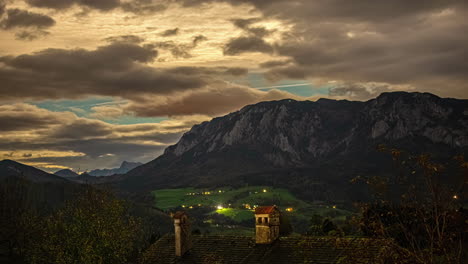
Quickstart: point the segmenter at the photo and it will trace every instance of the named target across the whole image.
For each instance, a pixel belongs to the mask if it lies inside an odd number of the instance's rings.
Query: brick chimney
[[[183,256],[186,252],[190,250],[192,246],[191,235],[191,226],[187,215],[184,211],[180,211],[175,213],[173,217],[174,221],[175,233],[175,255],[179,257]]]
[[[261,207],[257,207],[255,210],[256,232],[256,244],[271,244],[279,238],[280,228],[280,213],[279,209],[275,206],[265,206]]]

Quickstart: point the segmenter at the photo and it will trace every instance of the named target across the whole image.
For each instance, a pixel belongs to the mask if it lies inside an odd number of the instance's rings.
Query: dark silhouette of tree
[[[467,263],[467,210],[462,208],[466,203],[466,185],[468,178],[468,165],[463,156],[458,156],[451,160],[443,163],[434,161],[428,154],[418,155],[412,155],[402,150],[390,149],[384,146],[379,146],[379,150],[390,154],[398,171],[393,178],[369,177],[358,177],[352,182],[363,181],[369,185],[374,192],[374,200],[370,203],[362,205],[362,212],[361,229],[364,234],[369,236],[392,239],[388,246],[387,256],[394,263]]]

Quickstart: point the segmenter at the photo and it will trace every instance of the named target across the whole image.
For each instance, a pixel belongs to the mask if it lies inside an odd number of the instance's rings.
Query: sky
[[[430,92],[442,97],[468,98],[468,3],[462,0],[388,1],[360,0],[44,0],[0,0],[0,159],[11,159],[52,172],[60,169],[69,168],[79,172],[100,168],[118,167],[123,160],[147,162],[161,155],[166,147],[173,144],[194,125],[238,110],[244,106],[262,101],[290,98],[297,100],[316,100],[320,97],[364,101],[390,91]]]

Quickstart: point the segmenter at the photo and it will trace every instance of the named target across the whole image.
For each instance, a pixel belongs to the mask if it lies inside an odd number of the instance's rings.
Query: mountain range
[[[143,164],[144,163],[137,162],[133,162],[123,161],[120,166],[119,168],[105,169],[97,169],[87,172],[88,175],[93,176],[110,176],[116,174],[124,174],[131,170],[132,169]]]
[[[442,98],[426,93],[393,92],[380,94],[377,98],[364,102],[341,100],[320,99],[316,102],[288,100],[264,102],[247,106],[236,112],[196,125],[182,136],[178,143],[167,148],[164,154],[145,164],[138,166],[134,163],[124,162],[120,168],[100,171],[114,176],[96,177],[85,174],[73,177],[69,171],[62,171],[64,178],[9,160],[0,161],[0,181],[9,178],[23,178],[33,182],[54,183],[69,185],[74,181],[80,183],[112,184],[121,190],[140,193],[162,188],[185,187],[203,187],[265,185],[287,188],[302,198],[310,200],[351,201],[366,199],[368,191],[360,186],[350,184],[350,180],[358,176],[371,176],[376,175],[389,177],[396,172],[390,156],[375,150],[380,144],[414,153],[429,153],[438,160],[448,160],[455,155],[468,153],[468,100]],[[456,175],[449,174],[447,180],[451,181]],[[125,174],[116,174],[135,166]]]
[[[306,198],[322,200],[360,199],[364,192],[348,184],[351,179],[360,175],[388,175],[393,174],[391,157],[377,151],[376,147],[381,144],[417,153],[431,153],[435,158],[446,159],[456,154],[466,154],[468,147],[468,100],[441,98],[429,93],[392,92],[382,94],[376,98],[365,102],[341,100],[320,99],[316,102],[287,100],[264,102],[247,106],[236,112],[196,125],[181,138],[178,143],[167,148],[163,155],[148,163],[129,171],[119,183],[120,187],[129,190],[149,190],[160,188],[191,186],[204,187],[258,184],[285,187]]]
[[[105,169],[99,169],[91,170],[90,172],[86,172],[82,174],[83,177],[79,177],[80,175],[72,170],[68,169],[63,169],[55,172],[54,174],[61,177],[68,178],[74,180],[79,179],[76,177],[78,177],[82,180],[87,179],[87,180],[91,180],[93,179],[88,176],[100,177],[101,176],[110,176],[118,174],[124,174],[131,170],[132,169],[143,164],[144,163],[137,162],[133,162],[123,161],[119,168]],[[77,179],[72,179],[75,178]]]

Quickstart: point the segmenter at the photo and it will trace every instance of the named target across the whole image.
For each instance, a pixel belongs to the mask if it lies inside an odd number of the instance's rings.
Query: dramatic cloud
[[[102,120],[109,120],[116,119],[124,115],[124,111],[121,107],[115,106],[109,106],[103,105],[105,106],[96,106],[91,108],[92,112],[93,111],[90,115],[90,117],[91,117]]]
[[[122,35],[120,36],[114,36],[105,38],[104,40],[108,42],[113,43],[117,42],[130,43],[136,44],[144,42],[144,39],[138,36],[134,35]]]
[[[148,93],[155,94],[167,94],[177,90],[194,89],[203,86],[206,81],[199,76],[189,76],[177,74],[177,69],[161,70],[144,65],[156,59],[157,51],[151,46],[142,46],[126,43],[115,43],[101,47],[91,51],[82,49],[69,50],[57,49],[49,49],[28,55],[0,57],[0,61],[4,66],[0,66],[0,77],[3,83],[0,88],[3,98],[14,97],[45,98],[73,98],[91,95],[103,95],[127,97],[132,97],[136,94]]]
[[[202,35],[198,35],[194,37],[192,42],[194,47],[195,46],[196,46],[201,42],[208,40],[208,38],[206,36]]]
[[[164,37],[174,36],[178,34],[179,32],[179,28],[173,28],[175,29],[170,29],[163,31],[160,35]]]
[[[6,9],[6,5],[3,0],[0,0],[0,18],[1,18],[3,14],[4,14]]]
[[[97,1],[93,0],[26,0],[26,2],[32,6],[37,7],[41,7],[57,9],[65,9],[69,8],[74,5],[79,5],[91,8],[105,11],[113,9],[120,5],[120,0],[101,0]]]
[[[250,4],[263,14],[263,18],[243,19],[233,20],[234,24],[248,34],[231,40],[224,47],[224,55],[236,55],[251,51],[271,54],[274,49],[275,55],[291,58],[293,62],[289,66],[283,65],[272,70],[267,76],[276,80],[284,78],[304,78],[336,80],[343,82],[375,82],[390,83],[394,85],[411,85],[423,91],[430,91],[445,96],[466,96],[467,82],[467,55],[465,47],[468,43],[468,23],[465,18],[468,14],[467,2],[462,0],[451,0],[447,1],[433,0],[422,3],[401,0],[381,2],[368,0],[360,1],[332,0],[328,1],[288,0],[223,0],[185,0],[182,4],[190,7],[205,4],[213,4],[219,2],[229,3],[233,5]],[[270,18],[280,19],[292,26],[291,30],[283,35],[282,40],[273,43],[264,39],[269,31],[259,30],[256,36],[252,30],[256,22]]]
[[[47,49],[36,53],[17,56],[10,56],[0,57],[0,76],[2,83],[0,89],[3,99],[24,98],[46,99],[55,98],[80,98],[92,95],[116,96],[124,98],[133,99],[148,95],[165,95],[186,90],[203,88],[210,83],[215,81],[217,77],[242,74],[247,71],[236,68],[232,69],[224,67],[209,68],[199,67],[180,67],[160,69],[146,65],[154,60],[158,54],[153,45],[146,45],[140,46],[135,44],[116,42],[107,46],[103,46],[91,51],[82,49],[67,50],[61,49]]]
[[[146,98],[137,102],[133,102],[126,106],[126,111],[133,112],[140,116],[163,116],[167,115],[171,116],[197,114],[217,116],[229,113],[237,110],[248,104],[252,104],[263,101],[276,100],[288,98],[292,98],[299,99],[300,97],[289,93],[276,90],[271,90],[266,92],[241,86],[225,84],[220,83],[212,87],[206,89],[184,93],[177,96],[165,97]]]
[[[224,55],[236,55],[247,52],[252,52],[273,53],[273,46],[265,41],[263,38],[271,34],[274,31],[269,30],[264,27],[256,27],[250,26],[253,24],[262,20],[258,18],[251,18],[249,19],[236,19],[232,21],[235,26],[245,31],[245,35],[235,38],[230,39],[228,43],[224,47],[223,51]]]
[[[252,52],[273,53],[273,47],[261,38],[257,37],[240,37],[230,40],[226,45],[223,51],[225,55],[235,55],[240,54],[246,52]]]
[[[113,158],[108,160],[109,166],[114,166],[123,160],[148,160],[157,156],[169,144],[175,143],[183,132],[187,131],[191,126],[207,119],[209,117],[201,116],[183,117],[152,124],[115,125],[92,119],[81,118],[69,112],[53,112],[27,104],[19,103],[19,104],[0,105],[0,122],[3,124],[0,131],[0,154],[3,153],[4,158],[11,158],[31,163],[33,162],[51,165],[60,164],[77,168],[82,161],[92,168],[100,167],[108,164],[99,164],[102,160],[93,162],[92,160],[109,153],[113,154]]]
[[[195,49],[200,42],[207,40],[206,36],[201,35],[197,35],[199,36],[194,36],[192,41],[189,43],[180,44],[174,41],[169,41],[159,42],[153,43],[154,47],[159,49],[166,50],[170,51],[173,57],[178,58],[190,58],[192,57],[191,52],[194,48]]]
[[[369,100],[376,97],[382,93],[386,92],[401,91],[408,91],[413,89],[412,87],[406,86],[390,85],[386,83],[353,83],[351,84],[340,84],[335,87],[329,89],[329,96],[333,98],[344,98],[352,100],[361,100],[359,101]]]
[[[17,9],[8,9],[6,13],[7,13],[7,18],[1,21],[0,25],[5,29],[10,29],[18,27],[26,27],[45,28],[53,26],[55,24],[55,20],[48,16],[23,10]]]
[[[32,128],[39,129],[51,126],[49,125],[59,124],[73,117],[74,115],[70,113],[61,113],[59,114],[42,109],[36,107],[31,105],[19,103],[20,104],[8,105],[0,105],[0,123],[2,124],[0,127],[0,131],[20,131],[29,130]]]
[[[24,30],[26,31],[21,31],[16,33],[15,35],[16,39],[20,40],[31,41],[39,38],[44,37],[50,34],[49,32],[41,30],[29,31],[28,31]]]
[[[398,90],[432,92],[440,96],[468,98],[468,56],[466,50],[468,43],[468,6],[465,0],[392,1],[304,0],[42,0],[8,1],[0,0],[0,81],[0,155],[47,167],[92,168],[117,165],[123,160],[147,161],[155,157],[192,125],[210,118],[237,110],[245,105],[261,101],[287,98],[315,100],[320,97],[356,100],[367,100],[383,92]],[[141,122],[156,122],[170,117],[161,123],[135,124]],[[33,103],[55,111],[35,107]]]
[[[249,35],[251,35],[260,38],[266,37],[274,32],[274,30],[269,30],[264,27],[258,26],[250,26],[256,22],[260,22],[262,20],[259,18],[251,18],[249,19],[237,19],[233,20],[233,24],[239,28],[243,30]]]
[[[121,7],[124,11],[129,12],[130,12],[141,15],[147,15],[162,11],[166,9],[167,9],[168,4],[164,1],[142,0],[133,0],[133,1],[121,3]]]

